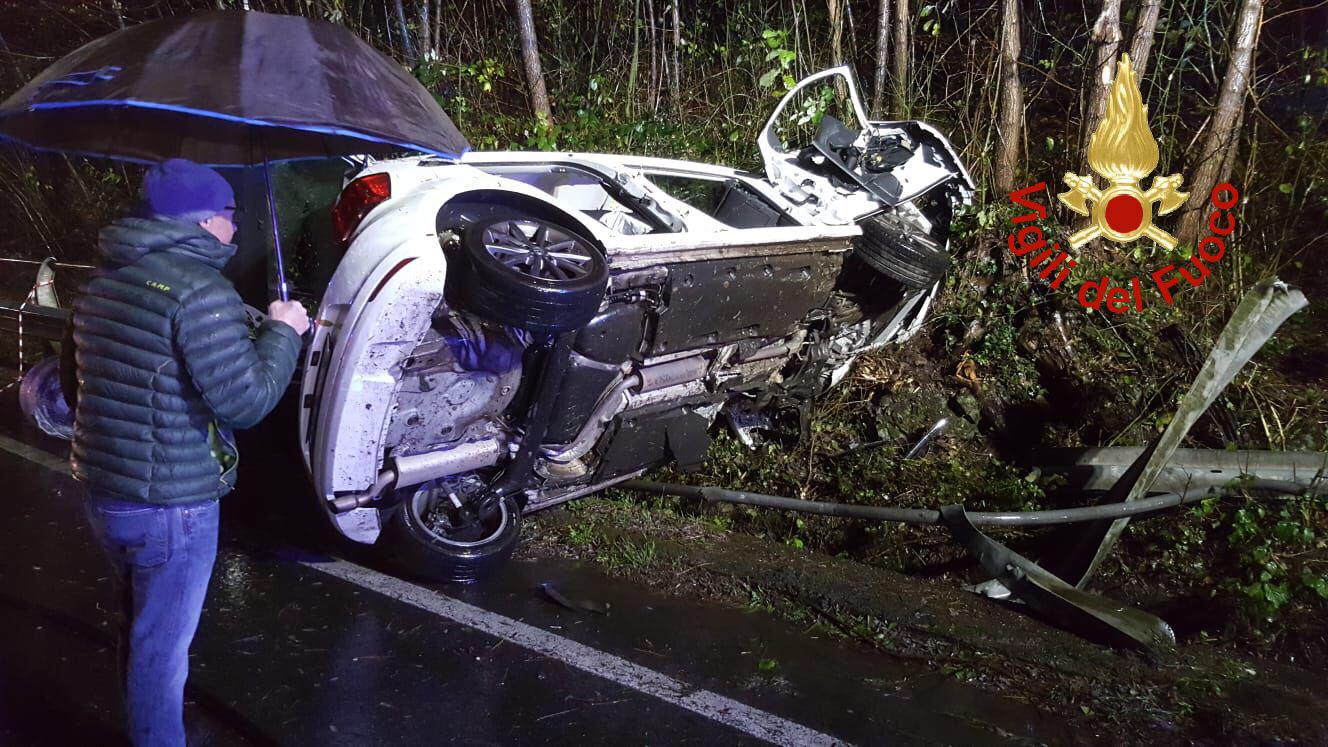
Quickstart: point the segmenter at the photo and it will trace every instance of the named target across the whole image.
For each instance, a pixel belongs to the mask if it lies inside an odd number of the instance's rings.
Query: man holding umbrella
[[[431,95],[407,71],[343,27],[314,19],[255,12],[217,11],[170,17],[122,29],[65,55],[0,104],[0,139],[40,150],[155,164],[143,182],[144,217],[117,220],[99,236],[103,262],[73,310],[74,352],[80,385],[72,468],[91,488],[93,521],[132,583],[133,605],[128,681],[131,728],[138,744],[183,744],[180,716],[188,646],[197,624],[216,547],[217,499],[233,487],[236,455],[230,430],[261,421],[287,387],[308,319],[299,304],[285,302],[288,292],[269,164],[293,159],[420,152],[454,160],[470,147]],[[220,167],[262,167],[276,302],[254,341],[250,341],[239,297],[218,272],[232,253],[234,194],[217,173],[192,161]]]
[[[76,402],[75,431],[71,455],[72,472],[89,487],[88,515],[95,532],[110,553],[129,605],[128,647],[121,650],[131,734],[135,744],[183,744],[182,706],[189,647],[197,626],[216,553],[220,497],[232,490],[238,458],[231,429],[254,426],[276,406],[291,379],[309,318],[299,302],[275,300],[252,342],[240,296],[219,272],[234,252],[234,196],[228,183],[216,171],[182,159],[170,159],[148,170],[141,190],[143,217],[122,218],[101,231],[99,243],[101,263],[75,302],[72,317],[73,345],[65,345],[66,371],[77,371],[77,381],[65,389]]]

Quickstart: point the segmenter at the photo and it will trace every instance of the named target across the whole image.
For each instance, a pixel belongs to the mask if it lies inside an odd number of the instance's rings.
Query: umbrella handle
[[[269,215],[269,223],[272,235],[277,284],[277,294],[280,301],[289,301],[289,289],[285,274],[284,261],[277,221],[277,217],[270,173],[270,163],[267,158],[267,154],[264,140],[261,131],[259,135],[260,145],[263,150],[263,172],[267,206]]]

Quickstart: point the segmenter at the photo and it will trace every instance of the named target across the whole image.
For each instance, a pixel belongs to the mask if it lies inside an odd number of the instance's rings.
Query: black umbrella
[[[141,162],[180,157],[215,166],[244,166],[291,159],[358,154],[380,155],[407,149],[454,158],[468,150],[468,143],[429,93],[401,67],[341,26],[309,18],[242,11],[218,11],[156,21],[120,30],[90,43],[60,59],[0,105],[0,136],[36,149]],[[280,245],[275,247],[278,270],[284,274]],[[284,276],[278,279],[282,298],[287,297]],[[268,185],[269,211],[275,213]]]

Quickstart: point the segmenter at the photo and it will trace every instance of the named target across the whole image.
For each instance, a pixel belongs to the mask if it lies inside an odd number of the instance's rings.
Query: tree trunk
[[[650,51],[650,76],[648,94],[651,110],[658,112],[658,97],[660,82],[659,62],[656,49],[657,36],[656,31],[656,20],[653,0],[645,0],[646,13],[648,18],[647,29],[647,38]]]
[[[1227,148],[1222,157],[1220,171],[1217,179],[1217,183],[1228,182],[1234,169],[1238,156],[1240,141],[1239,137],[1231,138]],[[1241,110],[1237,115],[1237,122],[1241,122],[1243,115],[1243,104]]]
[[[907,118],[909,82],[908,78],[910,55],[909,33],[911,24],[909,0],[896,0],[894,47],[894,91],[895,95],[894,110],[896,116],[901,119]]]
[[[1019,162],[1020,148],[1023,138],[1023,98],[1018,66],[1021,52],[1019,0],[1003,0],[1002,34],[1000,64],[1001,86],[1001,106],[999,120],[999,148],[996,166],[995,183],[998,192],[1009,192],[1014,189],[1015,177]]]
[[[827,6],[831,31],[831,43],[832,65],[837,66],[843,65],[843,51],[842,47],[843,27],[843,6],[844,0],[827,0]]]
[[[441,55],[443,50],[442,37],[442,15],[441,0],[432,0],[433,4],[433,50]]]
[[[1161,0],[1145,0],[1143,12],[1138,20],[1130,51],[1131,62],[1138,80],[1142,80],[1146,72],[1150,54],[1160,14]]]
[[[628,78],[628,110],[630,115],[635,105],[636,99],[640,57],[639,52],[641,31],[640,16],[640,6],[641,0],[634,0],[633,23],[633,39],[632,54]]]
[[[680,0],[672,0],[673,49],[672,72],[672,95],[677,111],[682,112],[680,77],[682,37],[680,15]]]
[[[876,67],[874,83],[872,106],[872,115],[884,118],[883,106],[888,62],[891,0],[880,0],[876,52]]]
[[[432,25],[430,15],[430,4],[431,0],[419,0],[418,4],[419,6],[418,16],[420,21],[419,38],[419,45],[421,57],[427,57],[433,48],[432,35]]]
[[[1121,0],[1103,0],[1102,10],[1093,27],[1092,36],[1097,46],[1095,63],[1092,72],[1092,88],[1086,103],[1081,142],[1085,146],[1088,142],[1105,112],[1111,81],[1116,64],[1122,37],[1120,25]],[[1086,160],[1086,150],[1083,146],[1082,151]]]
[[[668,41],[667,24],[666,20],[668,9],[662,0],[659,10],[656,27],[657,31],[658,51],[659,64],[656,111],[665,96],[665,92],[669,85],[670,73],[670,59],[667,49]]]
[[[403,0],[394,0],[394,7],[407,61],[413,64],[417,58],[417,54],[409,31],[403,6]]]
[[[1242,108],[1251,78],[1253,53],[1258,32],[1263,4],[1262,0],[1244,0],[1236,24],[1233,48],[1208,133],[1201,146],[1197,164],[1191,167],[1190,198],[1182,215],[1178,237],[1182,245],[1193,245],[1199,236],[1209,210],[1208,199],[1239,136]]]
[[[537,118],[547,123],[552,121],[552,113],[539,55],[538,42],[534,24],[531,0],[516,0],[517,13],[523,62],[527,79],[532,110]]]

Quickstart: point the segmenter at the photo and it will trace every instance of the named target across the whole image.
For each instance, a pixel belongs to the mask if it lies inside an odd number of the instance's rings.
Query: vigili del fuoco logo
[[[1180,191],[1184,181],[1180,173],[1154,177],[1147,191],[1141,188],[1142,181],[1157,169],[1160,150],[1147,122],[1147,113],[1128,54],[1121,57],[1108,98],[1107,111],[1091,137],[1087,151],[1089,167],[1107,183],[1101,187],[1095,178],[1070,172],[1063,175],[1068,191],[1058,194],[1059,201],[1075,213],[1089,218],[1092,223],[1068,238],[1069,250],[1076,250],[1098,237],[1121,245],[1147,238],[1167,250],[1175,249],[1178,240],[1154,220],[1172,213],[1186,202],[1190,194]],[[1215,210],[1207,222],[1212,234],[1202,239],[1186,262],[1161,266],[1148,277],[1165,303],[1173,303],[1172,289],[1184,281],[1199,287],[1211,273],[1209,265],[1222,259],[1226,250],[1224,238],[1235,230],[1235,217],[1230,211],[1240,199],[1234,186],[1222,182],[1208,195]],[[1027,257],[1028,265],[1054,288],[1060,288],[1079,264],[1055,241],[1048,247],[1042,228],[1033,222],[1047,217],[1047,207],[1031,197],[1047,188],[1044,182],[1009,193],[1012,202],[1032,211],[1011,219],[1016,231],[1008,237],[1008,249],[1017,257]],[[1112,287],[1110,277],[1082,281],[1076,296],[1083,307],[1119,313],[1144,309],[1143,281],[1137,276],[1130,279],[1127,287]]]

